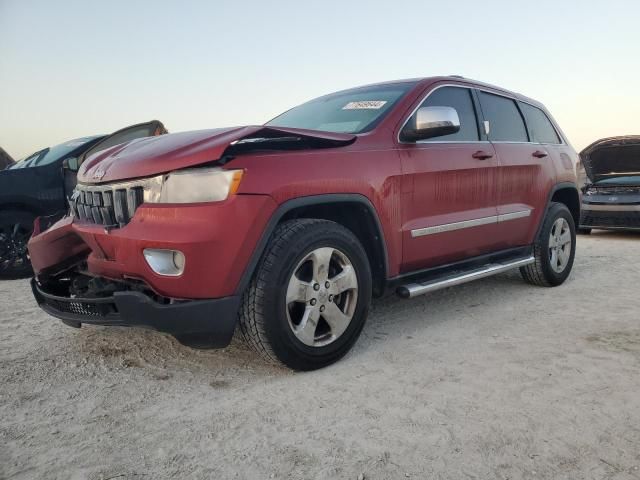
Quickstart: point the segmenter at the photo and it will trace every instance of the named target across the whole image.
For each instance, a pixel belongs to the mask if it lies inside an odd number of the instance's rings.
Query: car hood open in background
[[[179,169],[218,162],[222,164],[234,155],[254,151],[275,151],[339,147],[349,145],[356,140],[356,135],[289,128],[261,126],[237,127],[184,132],[139,139],[107,149],[88,158],[82,165],[78,174],[78,180],[83,183],[103,183],[155,175]]]
[[[593,184],[603,180],[619,177],[640,176],[640,136],[621,136],[619,137],[604,138],[593,143],[584,149],[580,154],[581,159],[587,175]]]

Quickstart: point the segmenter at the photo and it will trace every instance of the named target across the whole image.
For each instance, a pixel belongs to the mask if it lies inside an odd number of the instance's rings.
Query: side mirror
[[[72,157],[65,159],[63,162],[63,168],[72,171],[78,171],[79,168],[78,159],[77,157]]]
[[[409,120],[403,129],[401,135],[401,139],[407,141],[417,141],[455,133],[460,130],[460,121],[456,110],[452,107],[436,106],[419,108]]]

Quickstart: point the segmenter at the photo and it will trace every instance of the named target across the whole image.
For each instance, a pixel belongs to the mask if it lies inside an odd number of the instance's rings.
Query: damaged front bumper
[[[65,217],[47,230],[33,236],[29,243],[29,251],[36,276],[32,284],[35,298],[44,311],[74,327],[86,324],[143,327],[171,334],[181,342],[193,347],[218,348],[228,345],[235,329],[242,290],[241,279],[275,204],[270,197],[262,195],[237,195],[222,202],[176,205],[141,204],[127,224],[121,228],[107,229],[100,225]],[[147,254],[159,251],[177,251],[181,259],[181,270],[175,275],[159,270]],[[89,280],[96,284],[90,288],[85,283]]]
[[[208,348],[223,348],[229,344],[234,333],[240,300],[239,296],[202,300],[190,300],[164,304],[139,291],[116,291],[111,296],[85,298],[57,295],[49,292],[33,278],[31,284],[34,296],[39,306],[47,313],[62,320],[67,325],[78,328],[83,324],[114,326],[143,327],[170,334],[177,338],[180,342],[193,347]]]

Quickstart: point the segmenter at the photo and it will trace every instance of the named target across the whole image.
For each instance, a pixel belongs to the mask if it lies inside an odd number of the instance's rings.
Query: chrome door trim
[[[516,219],[523,218],[530,216],[531,212],[531,210],[521,210],[523,211],[519,211],[503,214],[498,215],[497,218],[498,223]]]
[[[485,225],[494,224],[527,217],[531,215],[531,210],[524,210],[505,214],[483,217],[464,221],[456,222],[411,230],[411,237],[415,238],[423,236],[441,233],[453,231]]]
[[[412,238],[428,235],[464,229],[488,224],[497,223],[497,216],[489,216],[470,220],[451,223],[411,230],[411,234]]]

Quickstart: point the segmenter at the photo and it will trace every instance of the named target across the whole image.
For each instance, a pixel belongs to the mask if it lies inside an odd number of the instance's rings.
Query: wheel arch
[[[243,273],[235,293],[241,294],[249,284],[266,247],[276,227],[281,223],[288,220],[299,218],[319,218],[333,221],[340,224],[351,231],[363,245],[370,263],[373,279],[373,292],[376,297],[383,294],[388,268],[388,258],[386,244],[382,227],[375,208],[368,198],[360,194],[324,194],[298,198],[287,201],[280,205],[270,219]]]
[[[580,218],[580,196],[576,184],[571,182],[562,182],[553,186],[548,195],[547,205],[545,213],[538,226],[535,238],[538,238],[546,217],[546,212],[550,208],[551,204],[555,202],[564,204],[570,211],[577,230]]]
[[[558,184],[552,192],[550,202],[556,202],[565,204],[570,211],[574,220],[576,227],[578,227],[580,215],[580,196],[577,187],[571,183],[565,184]]]

